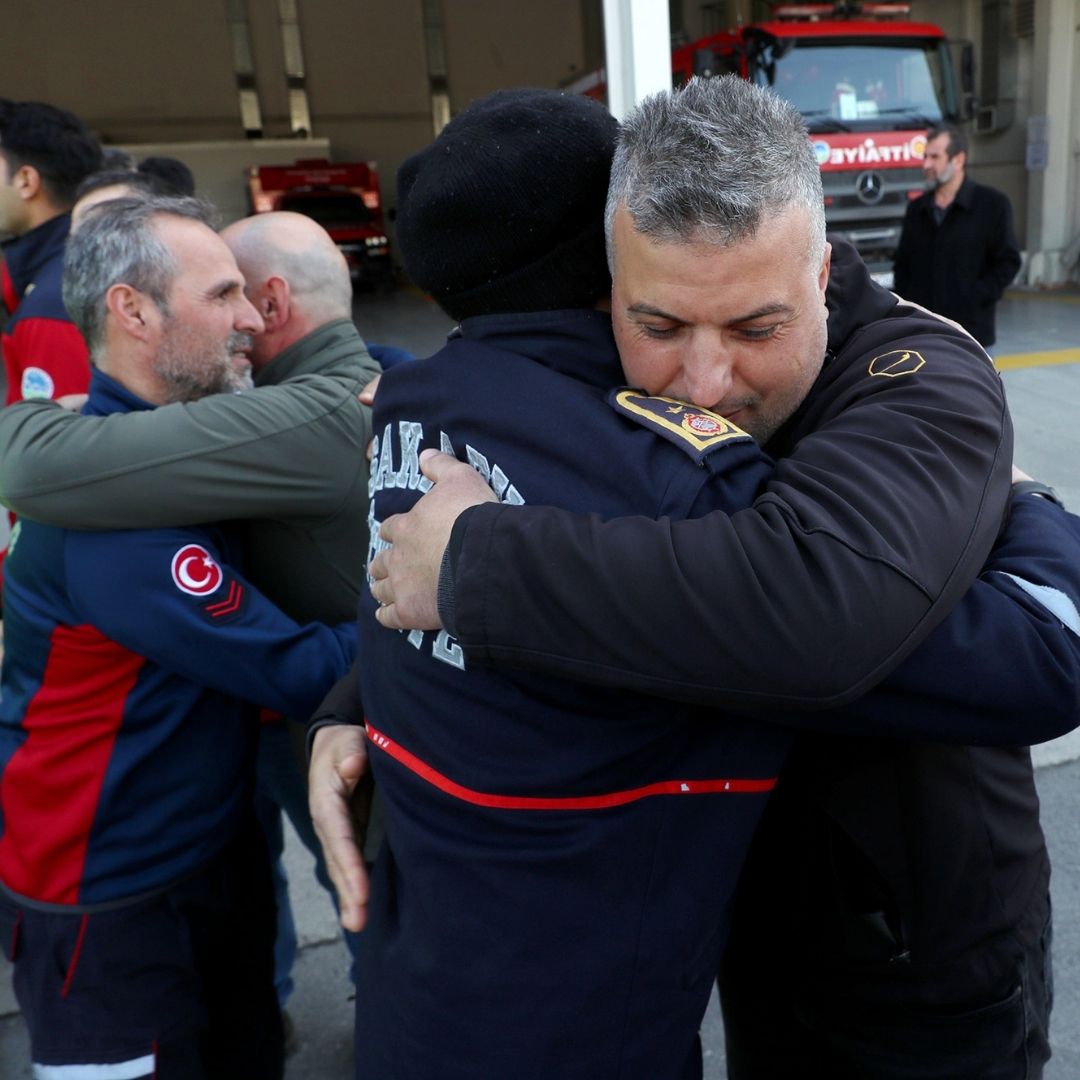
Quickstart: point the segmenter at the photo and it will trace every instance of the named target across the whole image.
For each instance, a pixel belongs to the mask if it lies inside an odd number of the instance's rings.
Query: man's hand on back
[[[313,823],[323,849],[328,871],[338,896],[341,922],[347,930],[358,931],[364,927],[369,894],[369,882],[362,854],[362,837],[357,836],[351,806],[352,796],[367,769],[366,736],[363,727],[356,725],[338,725],[321,728],[313,737],[309,770],[309,805]]]
[[[435,485],[407,514],[391,516],[380,527],[380,538],[394,546],[381,552],[370,564],[369,571],[373,578],[372,593],[381,606],[377,612],[378,621],[386,628],[432,630],[442,628],[436,603],[440,565],[455,522],[460,513],[472,506],[496,500],[495,494],[472,467],[438,451],[426,450],[420,456],[421,470]]]

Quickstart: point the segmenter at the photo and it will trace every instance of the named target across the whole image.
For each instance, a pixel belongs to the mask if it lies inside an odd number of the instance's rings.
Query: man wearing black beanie
[[[360,602],[361,689],[375,779],[387,802],[388,832],[357,960],[356,1076],[424,1080],[513,1077],[517,1080],[589,1080],[620,1075],[676,1080],[700,1077],[699,1027],[726,935],[728,896],[789,739],[785,734],[718,717],[677,716],[659,699],[590,689],[572,680],[465,671],[457,645],[444,633],[391,636],[378,627],[371,596]],[[603,513],[683,517],[718,506],[733,510],[749,504],[771,468],[750,437],[717,415],[632,391],[610,391],[623,381],[606,306],[610,288],[602,221],[617,123],[593,101],[536,89],[498,92],[472,105],[399,170],[398,241],[408,272],[461,324],[436,356],[384,374],[376,400],[371,486],[373,539],[385,517],[408,509],[424,488],[417,456],[424,447],[450,449],[473,463],[506,504],[538,502]]]
[[[603,211],[619,125],[606,110],[589,98],[543,91],[515,89],[499,91],[477,101],[448,125],[433,143],[404,162],[398,171],[398,242],[409,276],[456,321],[477,315],[590,307],[609,296],[611,284],[605,250]]]

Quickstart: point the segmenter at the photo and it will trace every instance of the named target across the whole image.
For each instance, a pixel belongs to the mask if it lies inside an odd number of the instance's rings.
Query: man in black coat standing
[[[994,307],[1020,268],[1021,258],[1014,231],[1012,208],[1007,196],[995,189],[975,182],[965,175],[967,144],[965,136],[952,125],[939,125],[928,133],[923,169],[930,189],[908,206],[894,263],[895,291],[903,297],[958,322],[988,349],[995,341]]]

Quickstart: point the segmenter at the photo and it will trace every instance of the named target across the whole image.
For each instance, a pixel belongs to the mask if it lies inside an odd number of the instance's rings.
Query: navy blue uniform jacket
[[[730,897],[752,832],[789,741],[784,732],[637,695],[591,688],[563,679],[467,670],[459,646],[445,633],[389,633],[376,624],[370,595],[361,609],[362,684],[376,781],[386,801],[388,842],[376,871],[369,927],[361,937],[357,1007],[358,1076],[399,1080],[512,1077],[522,1080],[692,1077],[700,1066],[696,1035],[725,937]],[[631,393],[604,401],[621,377],[608,317],[592,310],[469,319],[441,353],[385,375],[375,407],[371,534],[388,515],[408,509],[428,485],[416,462],[419,449],[439,446],[474,464],[505,503],[554,502],[580,511],[679,518],[717,507],[734,510],[751,502],[771,468],[752,440],[722,419],[680,404]],[[685,632],[693,634],[697,612],[685,609]],[[642,583],[625,581],[630,598]]]

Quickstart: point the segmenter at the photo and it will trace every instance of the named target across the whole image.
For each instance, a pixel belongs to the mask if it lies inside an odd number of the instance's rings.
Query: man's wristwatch
[[[1018,495],[1031,494],[1049,500],[1064,509],[1064,504],[1061,498],[1053,488],[1046,484],[1036,480],[1024,480],[1013,483],[1012,487],[1013,493]]]

